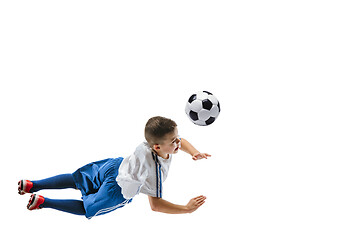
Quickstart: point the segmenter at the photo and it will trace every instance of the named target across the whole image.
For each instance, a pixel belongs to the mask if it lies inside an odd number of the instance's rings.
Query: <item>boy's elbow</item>
[[[159,210],[159,208],[155,205],[151,205],[151,210],[155,212],[158,212]]]
[[[149,197],[150,206],[152,211],[157,212],[159,211],[159,205],[157,203],[158,199],[153,197]]]

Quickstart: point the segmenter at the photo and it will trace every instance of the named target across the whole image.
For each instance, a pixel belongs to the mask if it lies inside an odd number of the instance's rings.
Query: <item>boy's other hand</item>
[[[207,157],[211,157],[211,155],[206,153],[201,153],[199,152],[192,155],[192,157],[193,160],[199,160],[204,158],[207,159]]]

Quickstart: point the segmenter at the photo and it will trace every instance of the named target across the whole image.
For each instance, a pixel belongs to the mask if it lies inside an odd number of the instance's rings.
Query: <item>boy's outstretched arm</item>
[[[150,196],[148,196],[151,208],[153,211],[166,213],[170,214],[174,214],[191,213],[198,209],[202,204],[204,204],[206,197],[201,195],[190,200],[187,205],[180,205],[174,204],[165,200],[164,199]]]
[[[181,147],[180,149],[185,152],[191,155],[193,159],[194,160],[198,160],[204,158],[211,157],[211,155],[206,153],[201,153],[185,139],[183,138],[181,138]]]

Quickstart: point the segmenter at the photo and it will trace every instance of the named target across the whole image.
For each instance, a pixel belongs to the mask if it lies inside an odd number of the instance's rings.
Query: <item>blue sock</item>
[[[85,210],[83,205],[83,201],[77,200],[62,200],[45,198],[45,200],[43,204],[40,206],[43,208],[50,208],[69,213],[77,215],[85,215]]]
[[[32,181],[33,185],[32,189],[29,191],[34,192],[44,189],[55,189],[76,188],[75,182],[72,176],[72,174],[62,174],[53,177],[47,178],[42,180]]]

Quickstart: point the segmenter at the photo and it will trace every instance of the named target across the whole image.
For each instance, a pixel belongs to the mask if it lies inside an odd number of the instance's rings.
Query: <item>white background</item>
[[[354,1],[186,1],[19,1],[1,1],[0,8],[0,49],[1,159],[2,163],[1,180],[2,235],[24,236],[28,239],[44,238],[57,239],[216,239],[360,239],[359,146],[360,122],[359,71],[360,61],[359,8]],[[17,196],[17,181],[22,178],[39,179],[73,171],[88,162],[114,157],[129,155],[143,139],[143,129],[147,119],[156,115],[170,117],[178,123],[180,135],[190,141],[201,151],[212,154],[211,159],[194,162],[184,152],[174,156],[169,176],[164,185],[164,199],[180,204],[186,204],[190,198],[203,194],[207,196],[206,204],[193,214],[171,215],[152,212],[145,195],[138,195],[129,206],[91,220],[48,209],[31,212],[25,209],[29,196]],[[214,92],[221,104],[222,112],[213,125],[206,127],[194,126],[184,113],[185,103],[191,94],[200,90]],[[48,191],[40,192],[46,197],[80,199],[80,193],[74,190]]]

